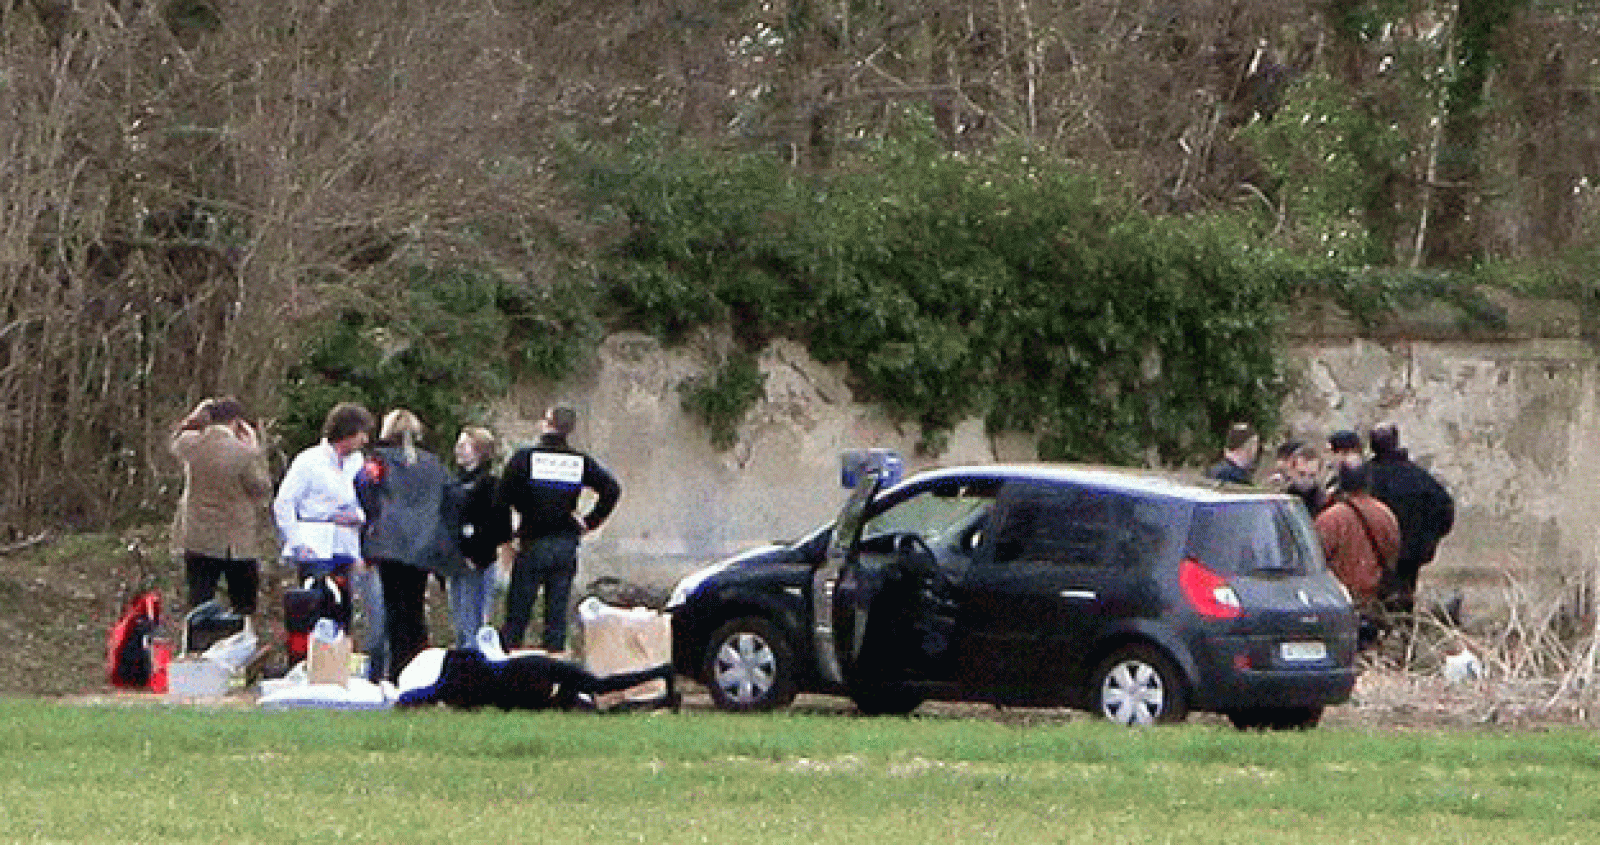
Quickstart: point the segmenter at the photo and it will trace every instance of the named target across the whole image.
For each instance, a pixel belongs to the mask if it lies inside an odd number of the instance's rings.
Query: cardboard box
[[[671,618],[662,612],[645,608],[616,608],[591,597],[579,604],[578,615],[585,666],[597,676],[606,676],[623,672],[643,670],[671,663]],[[600,710],[627,704],[658,701],[666,695],[666,681],[654,680],[619,692],[600,695],[595,704]]]

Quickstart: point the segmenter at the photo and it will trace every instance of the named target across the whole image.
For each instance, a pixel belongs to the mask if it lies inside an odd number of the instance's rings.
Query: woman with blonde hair
[[[493,570],[501,546],[511,539],[510,509],[496,498],[497,478],[493,469],[499,447],[494,434],[487,428],[471,426],[460,431],[453,453],[462,471],[455,483],[456,499],[461,504],[456,536],[458,547],[466,563],[462,573],[449,577],[448,588],[457,648],[475,648],[477,631],[486,623],[494,585]]]
[[[463,568],[452,525],[456,509],[450,475],[438,458],[420,445],[426,432],[420,420],[410,410],[394,409],[384,416],[378,443],[363,473],[363,484],[370,507],[361,550],[368,564],[377,569],[383,593],[384,623],[388,644],[387,677],[393,682],[415,655],[428,645],[425,598],[428,575],[453,576]]]

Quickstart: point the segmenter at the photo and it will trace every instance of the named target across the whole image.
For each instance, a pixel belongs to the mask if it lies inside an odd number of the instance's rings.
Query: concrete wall
[[[1285,409],[1286,427],[1297,436],[1320,439],[1337,427],[1365,429],[1381,419],[1399,422],[1403,444],[1456,495],[1459,526],[1442,546],[1438,563],[1424,572],[1426,589],[1501,592],[1513,577],[1524,583],[1560,584],[1596,567],[1595,527],[1600,524],[1600,427],[1595,350],[1578,335],[1576,315],[1560,304],[1544,304],[1510,331],[1473,339],[1451,328],[1420,323],[1392,328],[1383,339],[1363,338],[1324,314],[1299,320],[1291,357],[1296,386]],[[667,584],[692,567],[754,544],[796,536],[832,516],[843,496],[838,477],[838,454],[844,449],[871,446],[897,448],[915,470],[916,426],[898,427],[876,407],[856,403],[842,368],[820,365],[795,344],[778,341],[759,356],[767,391],[728,453],[712,450],[705,429],[681,408],[679,384],[704,371],[721,340],[709,337],[683,348],[666,349],[646,335],[618,334],[606,340],[590,373],[558,388],[526,388],[494,410],[498,429],[513,442],[528,442],[545,405],[556,398],[573,402],[581,412],[574,442],[609,465],[624,485],[623,499],[613,519],[584,545],[581,581],[608,573],[651,584]],[[940,463],[1032,460],[1034,443],[1026,437],[988,437],[977,419],[958,426]]]

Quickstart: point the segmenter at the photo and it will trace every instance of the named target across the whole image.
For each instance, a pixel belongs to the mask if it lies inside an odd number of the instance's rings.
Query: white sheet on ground
[[[258,706],[265,710],[304,709],[368,710],[379,710],[392,708],[398,695],[395,688],[386,681],[376,685],[361,678],[350,678],[345,685],[298,683],[292,680],[263,682]]]

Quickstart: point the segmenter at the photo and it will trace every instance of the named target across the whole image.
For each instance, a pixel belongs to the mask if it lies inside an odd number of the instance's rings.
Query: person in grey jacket
[[[362,536],[362,554],[367,563],[377,569],[382,588],[388,651],[387,677],[394,682],[409,661],[428,646],[425,597],[429,574],[451,577],[463,568],[453,526],[456,510],[450,473],[436,456],[418,446],[425,432],[419,419],[407,409],[394,409],[384,416],[377,447],[372,450],[358,485],[363,490],[368,519]]]

